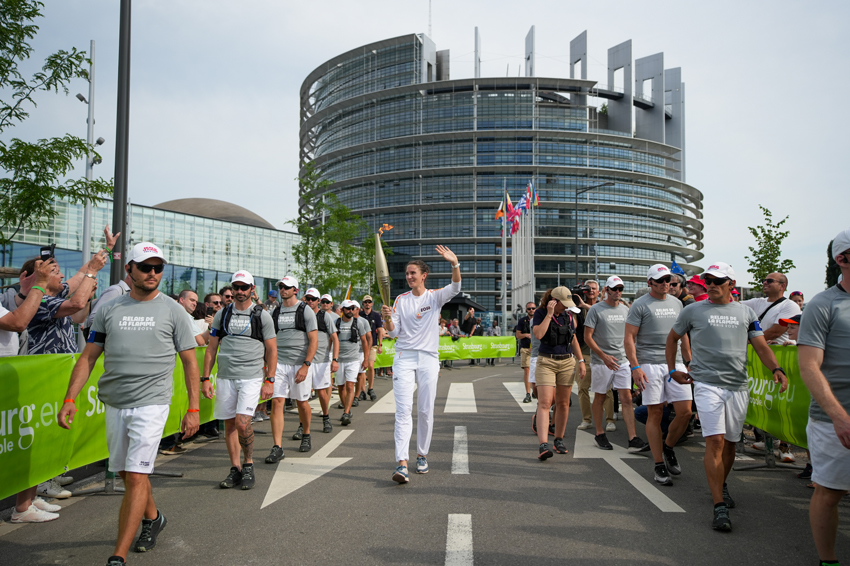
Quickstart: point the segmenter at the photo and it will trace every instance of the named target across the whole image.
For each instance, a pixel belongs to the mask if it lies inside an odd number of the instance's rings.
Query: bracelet
[[[46,295],[46,291],[42,287],[35,285],[31,287],[33,288],[31,289],[37,289],[41,291],[42,293]]]
[[[27,296],[24,295],[20,292],[19,291],[17,295],[20,299],[25,300],[26,300]]]
[[[451,266],[453,270],[454,269],[458,268],[460,267],[460,263],[459,262],[456,264]]]
[[[633,367],[632,366],[631,371],[637,370],[635,369],[640,369],[641,366],[639,365]]]
[[[198,409],[187,409],[187,413],[199,413],[200,410]]]
[[[208,381],[212,380],[211,379],[210,377],[200,377],[200,382],[202,383]]]
[[[585,363],[585,360],[583,359],[579,359],[581,360],[577,360],[577,363]]]
[[[679,371],[675,369],[668,371],[668,376],[672,376],[672,374],[676,372],[677,371]]]
[[[66,399],[65,398],[64,403],[70,403],[75,404],[75,400],[73,399]]]

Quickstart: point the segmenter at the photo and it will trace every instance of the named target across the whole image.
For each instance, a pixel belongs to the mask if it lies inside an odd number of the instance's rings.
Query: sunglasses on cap
[[[331,304],[331,301],[325,300],[321,300],[320,303],[323,304]]]
[[[612,288],[607,288],[611,291],[616,292],[623,292],[624,290],[624,286],[619,286]]]
[[[316,297],[312,297],[308,295],[303,298],[307,301],[311,301],[310,302],[316,301],[319,299]]]
[[[716,278],[709,276],[705,276],[703,279],[706,285],[706,286],[713,285],[717,286],[721,286],[730,281],[730,278]]]
[[[283,290],[290,290],[294,288],[293,286],[288,286],[282,283],[278,283],[278,289]]]
[[[164,268],[164,264],[157,264],[137,263],[133,264],[143,273],[149,273],[152,271],[157,274],[163,273]]]
[[[232,286],[235,292],[236,291],[240,291],[244,292],[250,290],[251,286],[237,283],[233,283]]]
[[[668,275],[659,279],[650,279],[657,284],[660,284],[669,283],[672,281],[672,277]]]

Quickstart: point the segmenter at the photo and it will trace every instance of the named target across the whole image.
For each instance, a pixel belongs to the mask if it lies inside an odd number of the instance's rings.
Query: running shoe
[[[377,396],[373,389],[369,389],[368,392],[369,398],[371,401],[375,401],[377,400]]]
[[[11,516],[11,523],[40,523],[52,521],[59,518],[59,514],[41,510],[32,503],[25,512],[20,512],[14,511]]]
[[[540,444],[539,449],[539,454],[538,458],[542,461],[547,459],[553,456],[553,451],[549,448],[548,443],[545,442]]]
[[[728,509],[735,508],[736,506],[735,502],[731,497],[729,493],[728,488],[726,483],[723,484],[722,495],[723,499]]]
[[[793,455],[790,450],[789,446],[786,451],[780,450],[780,457],[783,462],[788,463],[792,463],[796,461],[795,457]]]
[[[358,397],[359,400],[366,401],[367,399],[367,395],[365,391],[361,391],[360,395]]]
[[[300,452],[309,452],[311,449],[311,441],[310,434],[305,434],[302,436],[301,443],[299,449]]]
[[[661,485],[674,485],[671,478],[666,467],[663,463],[656,463],[655,468],[654,481]]]
[[[606,434],[602,433],[594,436],[594,442],[599,449],[606,450],[613,450],[613,447],[608,439]]]
[[[765,451],[765,442],[763,441],[757,441],[759,442],[754,442],[751,446],[752,449],[759,451]]]
[[[392,477],[392,480],[400,484],[408,483],[409,479],[408,468],[405,466],[398,466],[395,471]]]
[[[135,544],[134,550],[140,553],[152,550],[156,545],[157,537],[167,524],[167,520],[161,512],[157,511],[157,518],[153,520],[143,518],[141,525],[141,532]]]
[[[60,475],[53,479],[61,486],[65,486],[70,484],[74,482],[75,481],[73,477],[71,476],[62,476]]]
[[[615,432],[617,429],[616,424],[613,422],[608,422],[606,426],[606,432]]]
[[[160,449],[159,452],[160,454],[168,456],[184,454],[187,450],[176,444],[171,447],[166,449]]]
[[[577,427],[578,430],[585,430],[589,429],[592,425],[592,423],[588,421],[583,420]]]
[[[344,404],[340,401],[337,406],[338,409],[344,409]]]
[[[48,481],[38,485],[37,490],[38,495],[46,496],[51,498],[64,499],[71,497],[72,493],[58,484],[54,478]]]
[[[122,566],[127,563],[125,563],[124,559],[118,556],[113,556],[108,559],[106,566]]]
[[[292,436],[292,440],[301,440],[303,435],[303,427],[300,423],[296,431]]]
[[[665,444],[663,447],[663,455],[666,466],[670,474],[675,475],[680,475],[682,471],[676,458],[674,450],[670,448]]]
[[[265,419],[264,415],[260,412],[259,411],[255,411],[255,413],[252,419],[252,422],[256,423],[261,422],[263,422]]]
[[[715,530],[723,531],[727,532],[732,530],[732,526],[727,506],[724,504],[717,504],[714,508],[714,516],[712,524],[712,528]]]
[[[693,425],[694,430],[701,430],[701,423],[699,419],[695,419]]]
[[[417,456],[417,465],[416,472],[420,474],[425,474],[429,472],[429,466],[427,461],[425,457],[421,456]]]
[[[280,446],[274,445],[269,454],[265,459],[265,463],[273,464],[285,458],[284,452]]]
[[[239,469],[235,467],[231,467],[229,475],[219,484],[221,488],[226,489],[232,488],[238,485],[242,482],[242,473]]]
[[[241,490],[248,490],[254,487],[255,483],[255,477],[253,464],[249,464],[245,463],[242,468]]]
[[[56,505],[49,503],[40,497],[36,496],[32,501],[32,505],[41,510],[51,513],[58,513],[62,508],[58,505]]]
[[[650,450],[649,444],[637,436],[636,436],[629,441],[628,450],[630,453],[634,453],[645,452]]]
[[[329,417],[323,417],[323,427],[322,432],[325,433],[331,433],[333,429],[332,425],[330,421]]]
[[[343,413],[342,417],[341,418],[341,425],[344,426],[348,426],[352,421],[350,413]]]
[[[797,477],[801,479],[811,479],[812,471],[812,467],[811,463],[807,463],[804,469],[804,470],[797,474]]]
[[[556,438],[553,443],[554,447],[554,451],[560,454],[567,454],[568,451],[564,443],[562,438]]]
[[[530,403],[532,402],[532,398],[530,393],[526,393],[526,395],[524,399],[523,398],[523,403]]]

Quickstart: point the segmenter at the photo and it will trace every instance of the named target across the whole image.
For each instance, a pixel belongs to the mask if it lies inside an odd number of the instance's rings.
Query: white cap
[[[352,300],[345,300],[339,305],[343,308],[347,308],[352,307],[356,305],[356,302]]]
[[[329,294],[325,294],[320,297],[320,300],[326,300],[330,302],[331,303],[333,303],[333,299],[331,295]]]
[[[235,283],[238,282],[253,286],[254,282],[253,276],[248,272],[244,270],[241,270],[234,273],[232,277],[231,283]]]
[[[299,285],[298,280],[291,276],[285,276],[278,282],[290,287],[294,287],[295,289],[299,289]]]
[[[717,262],[710,265],[706,271],[702,274],[703,276],[708,275],[720,278],[728,278],[731,280],[735,280],[736,278],[735,274],[731,266],[722,262]]]
[[[656,280],[666,276],[672,275],[668,267],[662,264],[655,264],[649,268],[648,275],[648,279]]]
[[[617,276],[610,276],[605,283],[605,287],[610,288],[614,288],[618,286],[624,286],[624,282]]]
[[[305,296],[309,296],[313,297],[318,298],[322,295],[320,293],[317,289],[313,288],[309,288],[305,293]]]
[[[353,300],[350,300],[351,306],[353,306],[359,309],[361,308],[360,303],[355,300],[351,299]]]
[[[128,262],[141,263],[147,259],[156,257],[162,259],[164,265],[168,263],[159,247],[152,243],[148,242],[142,242],[135,245],[129,255]]]
[[[577,307],[569,307],[566,309],[576,314],[579,314],[581,311],[581,309]]]
[[[831,252],[833,259],[835,258],[844,252],[850,250],[850,227],[835,236],[832,243]]]

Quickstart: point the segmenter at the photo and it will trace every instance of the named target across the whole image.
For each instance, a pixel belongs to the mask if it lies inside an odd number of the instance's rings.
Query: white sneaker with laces
[[[38,509],[35,505],[31,504],[27,510],[20,513],[16,511],[13,512],[11,518],[11,523],[40,523],[52,521],[59,518],[59,514],[45,511]]]
[[[58,513],[62,509],[60,506],[49,503],[40,497],[35,497],[32,502],[33,505],[40,510],[52,513]]]
[[[788,452],[781,452],[780,450],[780,457],[782,461],[787,463],[791,463],[795,462],[795,458],[791,452],[790,453],[790,449]]]
[[[58,484],[54,478],[41,484],[37,488],[37,493],[40,495],[60,499],[65,499],[71,497],[72,493]]]
[[[613,422],[609,422],[606,426],[606,432],[613,432],[617,430],[616,424]]]
[[[765,443],[762,441],[758,442],[754,442],[752,445],[752,449],[754,449],[758,451],[764,451],[765,449]]]
[[[65,486],[70,484],[74,482],[74,478],[70,476],[61,476],[61,475],[54,478],[57,483],[61,486]]]
[[[592,423],[587,421],[583,421],[578,425],[577,429],[580,430],[584,430],[589,429],[592,425]]]

